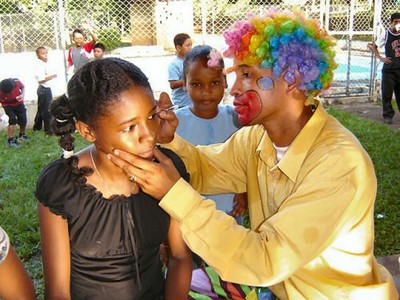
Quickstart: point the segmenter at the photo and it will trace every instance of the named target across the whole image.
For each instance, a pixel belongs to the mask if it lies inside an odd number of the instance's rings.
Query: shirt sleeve
[[[175,62],[174,60],[168,67],[168,80],[170,81],[174,81],[182,79],[180,78],[181,76],[179,68]]]
[[[246,170],[247,160],[249,153],[255,146],[248,143],[246,148],[241,146],[247,143],[243,140],[246,137],[238,131],[231,136],[226,142],[222,143],[205,146],[195,146],[185,140],[177,134],[171,144],[163,145],[179,154],[185,163],[187,171],[190,175],[190,183],[199,193],[204,194],[211,195],[229,193],[241,193],[246,191]],[[242,151],[234,151],[238,146]]]
[[[67,56],[68,66],[72,66],[73,65],[72,56],[72,48],[70,48],[69,47]]]
[[[83,48],[84,48],[86,52],[91,53],[94,48],[94,46],[92,42],[90,42],[85,44],[84,43]]]
[[[40,203],[49,208],[51,212],[57,215],[61,215],[65,219],[72,222],[78,218],[87,202],[93,199],[91,193],[85,193],[85,189],[80,189],[81,179],[77,179],[83,176],[79,173],[73,172],[74,166],[77,162],[78,158],[74,156],[68,159],[58,159],[52,162],[45,167],[40,174],[36,186],[35,194],[36,198]]]
[[[6,232],[0,226],[0,265],[3,263],[6,258],[7,257],[10,246],[10,243],[9,238]]]
[[[223,280],[258,286],[268,286],[276,284],[286,279],[308,264],[328,248],[336,246],[344,251],[347,246],[350,253],[355,245],[364,245],[367,238],[373,239],[370,225],[376,188],[376,181],[371,162],[357,151],[346,148],[346,152],[330,153],[329,157],[323,156],[309,163],[313,166],[301,182],[282,203],[276,213],[268,217],[253,231],[236,224],[233,218],[215,209],[212,201],[204,200],[197,191],[183,180],[179,180],[160,202],[160,206],[181,223],[181,231],[188,246],[203,258],[210,266],[214,267]],[[358,231],[371,232],[371,237],[366,237]],[[263,180],[259,179],[258,186],[262,185]],[[224,160],[223,155],[218,158]],[[342,157],[353,159],[348,160]]]
[[[381,34],[376,41],[376,44],[378,48],[382,48],[385,44],[386,43],[387,31],[385,31],[382,33]]]
[[[38,82],[38,83],[46,79],[46,72],[45,65],[39,62],[38,61],[35,67],[35,77]]]

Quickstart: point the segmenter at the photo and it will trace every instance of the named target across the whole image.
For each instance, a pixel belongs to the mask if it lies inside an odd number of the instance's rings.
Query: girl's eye
[[[199,87],[200,85],[200,83],[194,82],[196,83],[191,83],[191,86],[194,87]]]
[[[214,86],[218,86],[220,83],[220,81],[213,81],[212,84]]]
[[[123,133],[127,133],[133,131],[133,130],[135,126],[134,125],[130,125],[132,126],[127,127],[122,130]]]

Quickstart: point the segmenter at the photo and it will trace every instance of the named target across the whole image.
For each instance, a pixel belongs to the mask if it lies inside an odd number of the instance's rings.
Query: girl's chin
[[[136,154],[139,156],[144,159],[151,161],[153,160],[154,156],[154,151],[152,150],[153,151],[149,151],[145,153],[140,154]]]

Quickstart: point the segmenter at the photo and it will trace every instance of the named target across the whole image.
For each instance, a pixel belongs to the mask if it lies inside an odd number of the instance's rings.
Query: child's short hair
[[[83,35],[84,37],[84,35],[83,31],[79,29],[75,29],[72,33],[72,37],[76,36],[74,35],[78,33],[79,34]]]
[[[43,46],[38,47],[35,51],[36,55],[38,55],[40,50],[45,50],[47,49]]]
[[[3,80],[0,82],[0,90],[5,94],[9,94],[16,86],[15,82],[12,78],[8,78]]]
[[[390,19],[392,23],[395,19],[400,19],[400,13],[398,12],[396,12],[392,14]]]
[[[222,71],[225,68],[224,61],[221,54],[211,47],[212,46],[206,45],[199,45],[194,47],[186,54],[186,55],[184,59],[183,66],[183,74],[187,75],[189,64],[191,63],[201,59],[207,59],[208,65],[210,67],[220,67]],[[212,65],[209,63],[212,62]]]
[[[176,35],[175,35],[174,39],[174,43],[175,47],[180,46],[182,46],[187,39],[190,39],[190,36],[188,34],[184,33],[180,33]]]
[[[97,42],[99,43],[95,43],[94,48],[98,48],[102,50],[104,53],[106,50],[105,45],[103,43]]]

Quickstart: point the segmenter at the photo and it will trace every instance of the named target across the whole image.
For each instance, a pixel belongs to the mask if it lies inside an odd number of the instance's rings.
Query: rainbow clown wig
[[[235,22],[230,29],[224,32],[224,37],[228,47],[223,56],[234,58],[244,64],[272,69],[273,78],[278,78],[283,74],[286,81],[290,84],[294,83],[297,76],[299,81],[298,89],[304,91],[309,99],[319,94],[321,90],[328,89],[333,78],[333,71],[337,66],[334,60],[335,52],[334,53],[335,40],[327,34],[325,30],[320,29],[318,21],[305,18],[303,14],[298,10],[292,13],[275,10],[270,10],[262,16],[249,15],[247,20]]]

